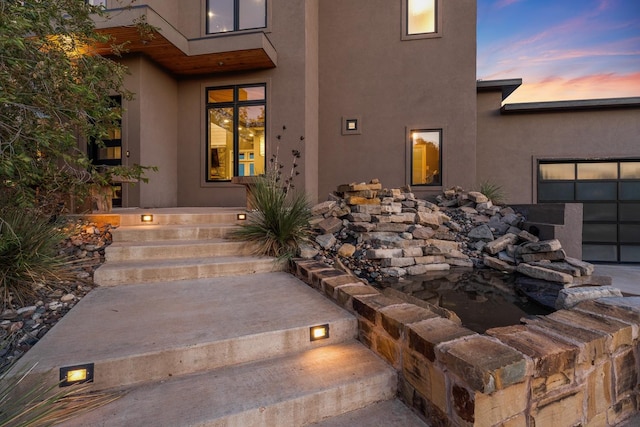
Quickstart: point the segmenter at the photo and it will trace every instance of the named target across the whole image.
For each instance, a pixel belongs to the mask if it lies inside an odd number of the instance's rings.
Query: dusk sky
[[[478,0],[478,38],[477,79],[487,80],[523,78],[523,85],[506,100],[509,102],[522,102],[601,98],[634,97],[640,96],[640,0]]]

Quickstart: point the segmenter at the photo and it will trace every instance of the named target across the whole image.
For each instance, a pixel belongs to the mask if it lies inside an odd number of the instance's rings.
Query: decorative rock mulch
[[[0,313],[0,340],[6,344],[0,351],[0,370],[20,357],[34,345],[83,297],[93,288],[93,273],[104,261],[105,248],[111,243],[111,225],[98,226],[83,220],[68,223],[65,229],[71,236],[61,243],[59,253],[70,258],[75,280],[43,284],[36,292],[37,297],[21,304],[17,301],[9,301],[6,308]]]

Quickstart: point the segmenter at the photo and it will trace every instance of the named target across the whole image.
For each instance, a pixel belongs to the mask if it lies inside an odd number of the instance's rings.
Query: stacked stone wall
[[[491,329],[484,334],[478,334],[462,326],[456,316],[443,317],[441,311],[426,304],[415,305],[390,292],[378,290],[351,274],[337,270],[322,262],[301,259],[296,261],[296,274],[305,282],[358,317],[359,340],[396,368],[399,374],[399,396],[433,426],[501,426],[508,427],[559,426],[615,426],[637,413],[639,401],[638,397],[640,298],[611,297],[580,302],[571,308],[526,320],[524,324]]]

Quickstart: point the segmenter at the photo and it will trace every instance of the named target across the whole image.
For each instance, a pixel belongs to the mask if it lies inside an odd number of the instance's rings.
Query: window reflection
[[[411,132],[412,146],[412,185],[441,185],[441,160],[440,156],[441,150],[441,130],[415,130]]]
[[[266,0],[207,0],[207,32],[211,34],[220,33],[266,27]]]
[[[617,179],[618,175],[617,171],[618,169],[618,164],[613,162],[608,163],[580,163],[577,165],[578,171],[578,180]]]
[[[640,179],[640,162],[620,162],[620,179]]]
[[[407,0],[407,34],[420,34],[436,32],[436,0]]]
[[[539,167],[540,176],[542,180],[575,180],[575,163],[559,163],[557,164],[540,164]]]

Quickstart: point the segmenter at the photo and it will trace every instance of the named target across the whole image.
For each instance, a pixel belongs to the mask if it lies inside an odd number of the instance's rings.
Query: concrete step
[[[223,222],[222,224],[199,224],[177,225],[151,225],[121,226],[111,231],[114,242],[123,242],[127,241],[138,242],[161,241],[166,240],[202,240],[222,238],[228,237],[229,233],[239,226]]]
[[[107,247],[105,251],[105,258],[107,262],[125,261],[134,260],[148,260],[187,258],[199,258],[219,256],[233,256],[250,255],[255,247],[252,243],[219,239],[211,239],[209,240],[177,240],[142,242],[116,242]]]
[[[38,364],[32,372],[32,379],[53,385],[57,384],[60,367],[94,363],[95,376],[91,389],[100,390],[158,381],[299,352],[352,340],[357,337],[357,325],[355,317],[287,273],[278,272],[243,276],[147,284],[95,289],[85,297],[19,361],[13,372]],[[310,326],[329,324],[329,339],[311,342]]]
[[[254,256],[222,256],[218,257],[161,259],[142,261],[133,260],[129,261],[121,261],[105,263],[94,272],[94,283],[100,286],[112,286],[148,283],[159,281],[174,281],[254,274],[259,273],[282,271],[286,268],[286,262],[272,257]]]
[[[396,372],[358,342],[349,342],[314,349],[286,356],[179,378],[168,379],[160,383],[147,384],[130,390],[124,396],[112,403],[66,423],[67,426],[172,426],[302,426],[364,407],[378,401],[392,399],[395,395],[397,383]]]
[[[315,427],[422,427],[430,427],[422,420],[403,403],[397,399],[378,402],[363,408],[340,415],[326,419],[317,423],[311,424]]]
[[[177,225],[200,224],[237,224],[237,214],[246,212],[244,208],[238,207],[230,208],[173,208],[151,209],[115,209],[114,212],[120,216],[120,226],[130,226],[143,225],[142,215],[152,215],[153,219],[149,222],[144,223],[144,225]]]

